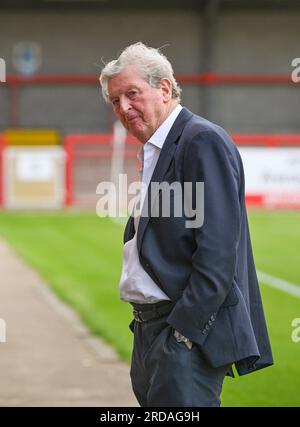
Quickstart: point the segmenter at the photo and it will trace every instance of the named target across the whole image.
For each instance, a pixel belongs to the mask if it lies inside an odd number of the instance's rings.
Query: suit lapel
[[[131,215],[128,220],[125,228],[124,233],[123,243],[125,244],[125,243],[133,238],[135,233],[134,220],[134,219]]]
[[[176,119],[164,143],[158,160],[151,179],[149,184],[149,188],[153,182],[162,182],[165,175],[174,156],[177,146],[177,141],[181,134],[186,123],[192,114],[189,110],[184,107],[183,108]],[[138,251],[140,252],[141,247],[144,234],[149,221],[149,215],[144,216],[142,215],[139,222],[137,237],[137,243]],[[150,200],[154,201],[156,194],[152,194],[150,198],[148,191],[144,200]],[[149,207],[148,211],[151,212]]]

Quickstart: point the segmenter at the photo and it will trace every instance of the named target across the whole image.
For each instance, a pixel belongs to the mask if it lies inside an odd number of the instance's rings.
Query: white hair
[[[113,60],[106,64],[102,71],[99,79],[101,84],[103,97],[107,103],[109,99],[108,84],[109,77],[110,78],[117,75],[127,67],[132,66],[136,67],[141,74],[141,77],[153,87],[158,88],[162,79],[167,78],[172,82],[172,98],[176,99],[180,102],[181,89],[175,79],[172,66],[168,59],[157,49],[145,45],[140,41],[125,48],[117,59]]]

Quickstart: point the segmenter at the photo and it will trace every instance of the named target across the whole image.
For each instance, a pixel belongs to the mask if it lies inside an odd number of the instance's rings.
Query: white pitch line
[[[284,292],[289,294],[295,297],[300,298],[300,286],[291,283],[263,272],[259,271],[257,271],[258,279],[264,284]]]

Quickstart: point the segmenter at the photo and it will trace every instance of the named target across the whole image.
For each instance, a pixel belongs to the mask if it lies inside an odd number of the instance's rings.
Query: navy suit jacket
[[[197,344],[212,367],[217,367],[234,362],[240,376],[273,364],[272,356],[252,252],[245,204],[244,175],[242,163],[239,153],[229,136],[222,128],[192,113],[188,109],[183,108],[171,129],[162,148],[151,182],[192,182],[204,182],[204,221],[202,226],[197,228],[186,228],[186,215],[166,217],[160,215],[140,218],[137,237],[137,242],[140,262],[147,273],[171,300],[174,306],[167,319],[168,323],[182,334]],[[133,219],[131,216],[124,232],[124,242],[130,240],[135,234]]]

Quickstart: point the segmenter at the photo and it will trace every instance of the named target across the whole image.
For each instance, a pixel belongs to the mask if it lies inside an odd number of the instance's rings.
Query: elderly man
[[[117,117],[128,131],[143,144],[143,158],[142,181],[148,188],[147,195],[141,201],[148,201],[154,183],[180,184],[185,198],[187,190],[184,184],[191,183],[193,187],[187,199],[191,201],[191,212],[204,211],[203,221],[193,227],[188,224],[186,212],[174,215],[176,197],[170,197],[171,210],[168,217],[159,208],[154,216],[148,209],[139,216],[131,216],[125,229],[123,269],[120,284],[121,299],[133,305],[134,320],[129,324],[134,334],[134,346],[131,364],[131,377],[134,393],[141,406],[219,406],[223,381],[226,375],[234,376],[231,365],[235,364],[238,374],[243,375],[271,365],[273,361],[253,259],[245,207],[243,166],[238,151],[228,135],[222,128],[194,114],[180,105],[180,89],[174,77],[171,64],[162,53],[139,42],[126,48],[117,59],[108,63],[102,71],[100,78],[104,97],[112,106]],[[204,194],[200,195],[197,189],[196,183],[204,183]],[[158,203],[161,199],[161,188],[151,200]]]

